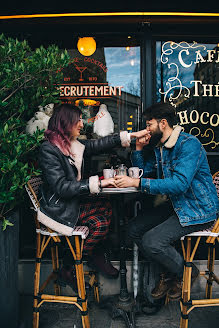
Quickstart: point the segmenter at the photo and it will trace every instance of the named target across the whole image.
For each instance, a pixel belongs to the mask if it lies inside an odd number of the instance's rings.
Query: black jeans
[[[183,236],[187,234],[209,228],[212,224],[212,222],[203,224],[192,225],[184,227],[181,226],[178,218],[172,207],[171,203],[168,201],[165,203],[157,207],[148,209],[140,213],[137,217],[130,221],[129,226],[129,235],[138,246],[145,257],[158,262],[169,272],[177,275],[177,277],[181,279],[183,275],[184,261],[181,255],[174,247],[172,243],[179,239]]]

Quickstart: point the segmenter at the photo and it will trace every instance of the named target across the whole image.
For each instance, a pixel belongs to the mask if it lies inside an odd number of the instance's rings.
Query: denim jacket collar
[[[167,148],[173,148],[175,145],[177,141],[179,136],[182,129],[182,127],[178,125],[173,129],[173,130],[172,134],[170,136],[166,142],[165,142],[164,146]]]

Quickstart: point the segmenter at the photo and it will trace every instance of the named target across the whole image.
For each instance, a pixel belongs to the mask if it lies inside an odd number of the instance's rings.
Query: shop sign
[[[117,97],[121,96],[123,86],[114,86],[108,85],[107,78],[106,74],[108,70],[106,66],[104,54],[103,49],[98,49],[95,53],[95,57],[87,57],[78,55],[78,53],[74,57],[68,67],[63,69],[64,76],[63,81],[58,87],[60,91],[60,99],[61,99],[70,103],[75,103],[76,100],[81,98],[86,99],[97,99],[113,97],[113,96]],[[100,102],[98,101],[94,104],[99,106]]]
[[[215,49],[207,49],[207,45],[199,44],[197,42],[189,43],[183,41],[179,43],[168,41],[162,44],[160,61],[163,66],[161,77],[161,86],[159,93],[164,101],[168,101],[175,107],[179,120],[179,124],[183,127],[185,131],[190,133],[198,137],[202,143],[209,151],[214,150],[219,144],[218,140],[219,134],[219,116],[217,108],[219,108],[219,84],[218,80],[219,76],[218,72],[219,66],[219,51],[217,46],[213,45]],[[212,84],[210,79],[214,80]]]
[[[86,97],[93,98],[91,97],[100,98],[116,96],[121,96],[121,90],[124,86],[114,86],[114,87],[103,84],[101,86],[100,84],[96,85],[78,85],[74,84],[76,85],[62,85],[59,87],[60,91],[60,97],[77,97],[75,98],[82,97]]]

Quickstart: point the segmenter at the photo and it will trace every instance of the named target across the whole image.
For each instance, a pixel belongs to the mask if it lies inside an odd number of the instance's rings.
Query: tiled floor
[[[73,306],[62,304],[50,304],[52,303],[43,306],[40,313],[40,328],[82,328],[80,312]],[[137,314],[136,317],[136,328],[174,328],[179,327],[180,317],[180,313],[179,302],[171,302],[167,305],[162,307],[160,311],[153,315]],[[194,309],[189,316],[189,328],[219,328],[219,307],[209,307],[207,308]],[[93,302],[91,302],[90,315],[91,328],[126,328],[124,321],[120,318],[113,320],[110,315],[110,314],[106,309],[102,309]],[[21,323],[19,328],[32,328],[32,300],[31,296],[26,296],[22,295],[20,299],[21,311]],[[9,327],[1,327],[5,328]]]

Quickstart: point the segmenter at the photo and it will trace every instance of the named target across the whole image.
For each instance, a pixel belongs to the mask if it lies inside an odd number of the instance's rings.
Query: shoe
[[[183,279],[175,278],[176,279],[172,281],[172,286],[169,290],[167,294],[168,294],[168,297],[172,300],[179,300],[181,298],[182,292]]]
[[[68,268],[62,267],[59,271],[58,273],[57,284],[63,287],[67,287],[65,286],[68,285],[72,288],[74,292],[77,292],[77,283],[75,267],[71,267],[67,269]]]
[[[75,266],[67,268],[63,267],[59,270],[58,275],[58,279],[57,277],[56,283],[62,287],[66,287],[66,285],[70,286],[76,294],[77,292],[78,294],[77,282]],[[90,287],[89,283],[87,282],[85,282],[85,288],[87,291]]]
[[[179,300],[181,298],[182,294],[182,290],[183,280],[181,279],[176,278],[173,283],[172,288],[168,291],[168,295],[170,299],[175,300]],[[192,268],[191,283],[191,287],[192,287],[195,281],[199,275],[199,271],[197,267],[192,263]]]
[[[172,284],[172,279],[169,277],[164,273],[163,272],[160,276],[160,279],[158,283],[152,291],[151,294],[152,297],[156,299],[160,299],[164,297],[167,293],[170,288],[171,288]]]
[[[119,275],[119,271],[114,267],[113,266],[110,261],[109,256],[107,252],[100,254],[96,254],[89,258],[87,264],[94,270],[101,273],[104,276],[111,279],[117,279]]]

